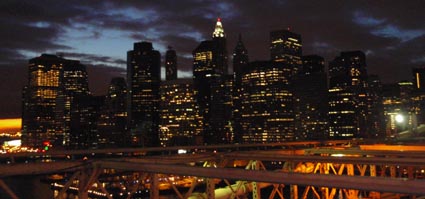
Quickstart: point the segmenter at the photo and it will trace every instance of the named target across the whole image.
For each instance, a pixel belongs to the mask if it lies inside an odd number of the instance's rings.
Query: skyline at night
[[[342,3],[338,1],[315,2],[309,1],[268,1],[258,4],[254,1],[241,4],[228,1],[185,1],[176,5],[173,1],[162,1],[158,3],[142,2],[94,1],[36,1],[3,1],[0,5],[0,9],[3,20],[0,20],[0,39],[3,44],[0,50],[0,74],[3,80],[0,86],[2,93],[0,100],[3,110],[0,114],[0,118],[20,117],[22,88],[27,82],[28,60],[43,53],[60,54],[65,58],[79,60],[87,66],[90,90],[95,94],[104,94],[112,77],[119,76],[124,77],[126,70],[126,53],[132,46],[134,42],[145,41],[152,42],[153,47],[161,53],[161,66],[164,67],[165,53],[169,45],[176,51],[179,73],[179,77],[192,77],[192,51],[202,41],[210,38],[216,18],[220,17],[226,30],[227,48],[232,49],[236,44],[240,32],[251,61],[269,59],[269,33],[274,30],[289,28],[303,37],[303,55],[316,54],[325,57],[326,69],[329,62],[342,51],[360,50],[366,53],[368,74],[377,74],[384,83],[395,83],[399,81],[412,79],[412,68],[425,67],[425,25],[421,19],[425,18],[425,13],[420,9],[425,6],[424,1],[386,1],[346,1]],[[229,52],[229,64],[232,59]]]

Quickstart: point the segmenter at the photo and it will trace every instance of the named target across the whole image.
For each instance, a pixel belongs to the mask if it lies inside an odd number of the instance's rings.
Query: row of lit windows
[[[33,71],[31,74],[31,86],[45,86],[58,87],[59,85],[59,76],[60,72],[57,70],[52,70],[45,72],[44,71],[40,69],[41,70]]]
[[[353,114],[356,112],[354,111],[330,111],[329,113],[330,115],[339,114]]]
[[[204,52],[199,52],[195,53],[195,55],[194,60],[197,61],[203,61],[212,60],[212,51],[206,51]]]
[[[56,90],[48,89],[37,89],[36,92],[35,96],[38,97],[44,98],[47,99],[55,99],[57,96],[57,92]]]

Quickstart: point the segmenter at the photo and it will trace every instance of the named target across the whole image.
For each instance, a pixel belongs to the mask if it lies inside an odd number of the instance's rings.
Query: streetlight
[[[398,123],[400,123],[400,124],[404,122],[404,116],[401,114],[397,114],[395,117],[395,121]]]

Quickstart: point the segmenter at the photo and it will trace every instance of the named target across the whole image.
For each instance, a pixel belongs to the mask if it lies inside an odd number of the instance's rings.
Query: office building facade
[[[329,137],[332,139],[348,139],[366,137],[366,126],[367,104],[367,97],[366,93],[367,85],[366,58],[364,53],[360,51],[352,51],[348,52],[343,52],[329,63],[329,73],[330,77],[329,84]]]
[[[328,127],[328,96],[327,75],[325,69],[324,58],[316,55],[302,56],[303,64],[293,81],[294,93],[295,98],[294,105],[296,120],[295,124],[296,128],[296,140],[322,140],[327,137]]]
[[[270,53],[272,61],[285,63],[291,70],[291,74],[292,76],[297,74],[302,65],[302,44],[301,35],[295,33],[288,30],[275,30],[270,33]]]
[[[111,80],[105,99],[104,105],[100,111],[100,117],[98,123],[98,148],[106,148],[125,147],[130,145],[130,136],[127,130],[127,87],[125,79],[121,77],[116,77]]]
[[[160,91],[161,101],[160,108],[161,106],[160,139],[160,146],[170,146],[197,145],[202,144],[202,118],[199,112],[199,107],[195,100],[195,92],[193,86],[193,79],[177,79],[162,82]]]
[[[226,40],[223,27],[220,19],[218,19],[214,30],[212,40],[208,40],[201,42],[193,52],[193,71],[194,87],[196,94],[196,100],[199,105],[200,110],[203,120],[203,139],[206,144],[216,144],[226,142],[226,126],[225,103],[224,97],[225,93],[224,84],[225,86],[225,76],[228,70],[227,65],[227,59]]]
[[[233,87],[233,92],[232,90],[233,96],[233,122],[234,142],[240,143],[242,140],[241,112],[241,103],[240,97],[242,94],[241,86],[242,82],[242,73],[244,69],[248,66],[249,59],[247,50],[242,41],[241,33],[239,34],[238,41],[234,49],[233,54],[233,80],[234,78]]]
[[[37,147],[41,147],[46,141],[56,145],[64,145],[66,139],[64,133],[64,122],[63,118],[64,112],[64,98],[63,77],[65,60],[54,55],[41,54],[43,55],[29,60],[28,82],[23,92],[22,134],[22,141],[24,146]]]
[[[278,62],[264,61],[250,62],[242,74],[241,97],[241,111],[242,141],[245,143],[263,143],[289,141],[294,140],[294,124],[293,97],[289,78],[292,71],[290,67]]]
[[[159,102],[160,98],[159,94],[160,80],[160,53],[152,48],[152,44],[148,42],[139,42],[134,44],[134,48],[127,53],[127,82],[129,93],[128,102],[129,125],[131,133],[133,145],[146,147],[159,145]]]

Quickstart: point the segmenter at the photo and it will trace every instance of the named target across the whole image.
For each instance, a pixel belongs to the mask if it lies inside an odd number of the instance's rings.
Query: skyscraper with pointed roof
[[[212,40],[203,41],[193,52],[193,56],[194,60],[193,65],[194,87],[196,91],[196,98],[200,108],[200,113],[203,118],[203,132],[204,142],[210,144],[214,144],[227,142],[225,136],[226,117],[224,112],[225,108],[224,95],[225,95],[224,84],[224,78],[228,71],[227,58],[226,39],[223,27],[220,18],[218,18],[212,36]]]
[[[224,38],[225,36],[224,30],[222,25],[220,17],[219,19],[218,17],[214,31],[212,35],[213,38]]]
[[[215,48],[214,46],[215,56],[215,60],[217,67],[217,73],[224,74],[228,74],[227,52],[226,43],[226,36],[220,18],[218,18],[216,24],[214,31],[212,35],[212,41],[214,42]]]

